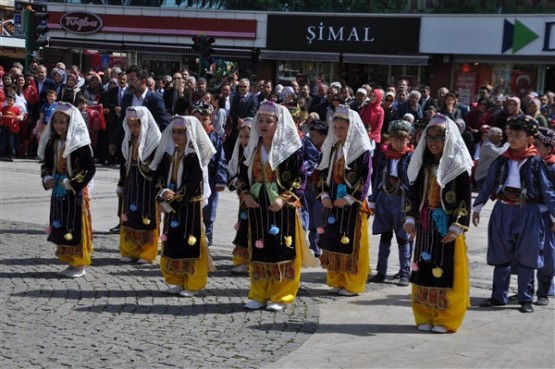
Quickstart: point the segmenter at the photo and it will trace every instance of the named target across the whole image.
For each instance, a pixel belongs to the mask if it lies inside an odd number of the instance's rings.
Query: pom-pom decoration
[[[432,261],[431,260],[431,254],[429,252],[425,251],[424,250],[421,254],[421,258],[426,262]]]
[[[442,277],[444,272],[442,268],[440,267],[436,267],[432,269],[432,273],[435,278],[440,278]]]
[[[292,243],[292,236],[287,236],[285,237],[284,238],[284,242],[287,247],[291,247]]]
[[[336,222],[336,218],[332,215],[333,216],[329,216],[327,220],[328,223],[330,224],[334,224]]]
[[[348,237],[345,235],[344,234],[342,238],[341,236],[341,241],[339,241],[343,244],[348,244],[350,241],[349,237]]]
[[[130,203],[129,209],[133,212],[137,211],[138,207],[137,204],[133,204],[135,203],[131,204]]]
[[[418,264],[416,262],[412,262],[411,265],[411,270],[416,271],[420,270],[419,269]]]
[[[60,221],[56,220],[52,222],[52,226],[55,228],[57,228],[57,229],[61,227],[61,225]]]
[[[45,229],[45,233],[47,234],[51,234],[52,230],[51,227],[47,226]]]
[[[165,242],[165,240],[166,242],[168,238],[167,234],[163,233],[160,237],[161,241]]]
[[[279,229],[276,225],[272,225],[269,230],[268,233],[272,235],[276,235],[279,234]]]
[[[325,233],[325,229],[322,227],[318,227],[317,230],[317,234],[323,234]]]
[[[122,214],[122,219],[125,223],[126,222],[128,221],[128,217],[126,213]]]
[[[73,238],[72,234],[69,232],[64,235],[64,239],[68,241],[71,241]]]
[[[234,230],[237,231],[240,229],[240,223],[236,223],[234,226]]]
[[[143,224],[146,225],[150,225],[151,221],[148,217],[144,217],[142,220]]]
[[[248,218],[247,213],[244,211],[242,211],[240,215],[241,220],[247,220]]]
[[[196,237],[195,237],[192,235],[191,234],[188,238],[188,242],[187,240],[189,246],[193,246],[195,245],[197,241]]]
[[[259,249],[260,249],[264,248],[264,244],[262,240],[260,239],[255,242],[255,247]]]
[[[179,222],[175,220],[174,220],[170,222],[170,227],[175,228],[177,228],[179,226]]]

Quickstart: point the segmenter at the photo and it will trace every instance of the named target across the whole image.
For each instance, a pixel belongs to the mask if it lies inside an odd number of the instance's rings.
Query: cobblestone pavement
[[[29,368],[196,368],[204,367],[233,368],[257,368],[263,364],[275,361],[302,345],[317,328],[319,316],[318,304],[338,297],[328,296],[322,288],[325,276],[324,272],[310,273],[312,280],[303,281],[299,295],[292,306],[280,313],[263,311],[248,312],[243,309],[248,290],[248,277],[231,275],[231,250],[221,246],[211,248],[218,271],[210,274],[207,289],[193,299],[181,298],[167,295],[158,265],[123,264],[118,260],[117,235],[105,233],[94,234],[95,251],[93,265],[84,278],[75,279],[59,278],[56,273],[65,267],[54,257],[54,245],[47,242],[43,230],[32,224],[13,222],[3,222],[1,232],[1,342],[0,367],[8,369]],[[381,287],[373,284],[369,289]]]

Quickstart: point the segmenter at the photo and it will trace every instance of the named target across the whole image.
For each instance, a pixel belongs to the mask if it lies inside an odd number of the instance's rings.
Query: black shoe
[[[109,230],[110,233],[120,233],[120,224],[117,224],[116,226],[110,229]]]
[[[505,306],[506,304],[507,303],[500,302],[492,298],[485,300],[479,304],[480,307],[487,308],[499,306]]]
[[[399,279],[400,277],[400,273],[397,273],[393,275],[392,278],[393,279]]]
[[[407,277],[401,277],[399,282],[396,284],[399,286],[409,286],[409,281]]]
[[[3,161],[9,162],[13,162],[13,158],[11,157],[5,157]]]
[[[534,312],[534,310],[531,302],[522,302],[519,311],[523,313],[530,313]]]
[[[516,294],[509,296],[508,299],[510,301],[518,301],[518,294]]]
[[[546,297],[538,297],[535,303],[534,304],[538,306],[547,306],[549,303],[549,299]]]
[[[369,279],[369,282],[374,283],[383,283],[385,279],[385,275],[378,273]]]

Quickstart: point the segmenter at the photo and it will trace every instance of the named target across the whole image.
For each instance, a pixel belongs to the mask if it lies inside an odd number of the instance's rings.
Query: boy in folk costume
[[[260,109],[256,116],[248,145],[245,149],[245,161],[241,164],[237,186],[241,201],[248,210],[249,236],[249,270],[250,282],[249,297],[251,301],[246,304],[244,308],[252,310],[264,308],[271,311],[280,311],[293,302],[299,287],[302,262],[310,262],[314,265],[315,259],[309,260],[311,255],[306,242],[306,236],[301,224],[299,210],[306,183],[306,177],[301,150],[302,144],[292,117],[286,108],[266,100],[260,105]]]
[[[554,289],[553,278],[555,274],[555,233],[547,231],[543,233],[545,235],[543,252],[544,258],[544,266],[537,271],[538,288],[536,293],[537,297],[535,304],[539,306],[547,306],[549,302],[548,296],[554,296]],[[551,183],[553,186],[555,183],[555,131],[549,128],[539,127],[539,133],[535,140],[535,146],[546,163]],[[551,223],[551,218],[545,206],[541,207],[544,226],[547,230]]]
[[[157,193],[155,172],[149,168],[151,162],[161,138],[161,133],[150,111],[145,106],[128,107],[123,124],[125,137],[122,143],[122,153],[124,160],[120,167],[120,176],[117,192],[123,199],[120,235],[120,259],[125,262],[137,261],[142,264],[152,263],[156,259],[159,233],[159,218],[155,198]]]
[[[236,234],[233,243],[235,246],[233,250],[233,263],[235,267],[230,271],[235,274],[248,274],[248,268],[249,253],[248,248],[248,214],[243,203],[239,203],[239,208],[238,221],[235,225]],[[232,190],[237,190],[236,183],[237,185],[239,170],[239,165],[245,160],[244,151],[248,144],[250,137],[252,118],[245,118],[239,131],[239,135],[237,140],[230,160],[228,166],[228,187]]]
[[[193,114],[201,123],[210,140],[217,151],[212,157],[208,166],[208,180],[212,194],[207,198],[208,203],[203,209],[203,219],[205,227],[205,231],[208,245],[212,245],[213,229],[216,218],[217,209],[219,197],[219,192],[225,190],[227,182],[227,163],[224,151],[222,138],[217,132],[213,130],[212,119],[213,107],[209,104],[202,103],[193,108]]]
[[[371,143],[363,123],[358,114],[344,106],[337,106],[325,141],[322,147],[322,159],[318,167],[320,178],[318,185],[320,199],[324,207],[321,226],[317,230],[320,235],[320,246],[323,251],[320,261],[323,267],[327,269],[327,284],[331,287],[333,292],[343,296],[354,296],[364,291],[369,271],[369,249],[367,197],[371,191]]]
[[[57,245],[56,255],[60,261],[70,266],[59,274],[63,276],[72,278],[83,277],[86,273],[86,267],[91,264],[91,254],[93,249],[90,210],[90,199],[87,186],[95,174],[94,159],[87,128],[78,110],[69,103],[60,103],[56,108],[47,127],[42,133],[38,154],[44,163],[41,167],[41,174],[43,186],[46,190],[52,189],[49,226],[47,228],[48,240]]]
[[[400,269],[398,274],[400,286],[409,286],[410,263],[412,244],[408,235],[403,228],[403,215],[409,184],[407,170],[413,150],[409,143],[412,130],[412,125],[408,121],[398,120],[390,123],[388,129],[390,143],[384,152],[380,153],[377,158],[377,169],[374,173],[372,184],[373,188],[369,201],[369,207],[375,215],[372,228],[374,234],[381,234],[380,240],[377,269],[377,274],[371,278],[369,282],[381,283],[385,280],[392,239],[395,232],[399,250],[399,261]]]
[[[498,200],[493,208],[488,227],[488,244],[487,263],[494,266],[492,297],[482,302],[481,307],[503,306],[507,304],[510,280],[511,266],[516,267],[518,276],[518,300],[521,306],[520,311],[524,313],[530,313],[534,311],[532,306],[533,290],[530,283],[535,269],[544,267],[544,232],[555,232],[553,221],[555,217],[555,193],[546,164],[533,144],[534,140],[538,133],[538,123],[532,118],[521,114],[509,119],[507,133],[509,149],[493,162],[485,182],[472,207],[472,222],[477,227],[480,217],[480,211],[491,195]],[[542,207],[552,218],[547,222],[542,214]]]
[[[162,237],[162,249],[160,265],[165,282],[169,285],[168,293],[191,298],[206,285],[209,268],[209,253],[202,221],[202,209],[210,195],[210,187],[208,183],[208,164],[216,151],[198,119],[190,116],[174,116],[169,127],[165,130],[153,160],[149,169],[157,171],[159,192],[157,198],[165,212]]]
[[[438,114],[432,118],[425,130],[408,166],[408,178],[411,184],[405,209],[406,215],[404,229],[413,239],[416,235],[416,240],[410,280],[412,284],[412,308],[418,330],[439,333],[456,332],[462,323],[469,303],[469,286],[468,263],[464,233],[468,229],[469,219],[468,208],[471,200],[470,181],[470,174],[473,162],[455,123],[447,117]]]

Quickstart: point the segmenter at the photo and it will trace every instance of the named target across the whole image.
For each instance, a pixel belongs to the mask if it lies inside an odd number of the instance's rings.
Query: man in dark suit
[[[37,74],[35,78],[35,83],[40,99],[39,106],[46,101],[46,94],[48,90],[55,90],[56,88],[54,81],[48,78],[47,77],[47,69],[44,65],[40,65],[37,69]]]
[[[153,116],[161,131],[163,131],[170,123],[170,118],[166,111],[162,97],[159,96],[147,88],[147,78],[149,77],[147,71],[136,66],[131,66],[126,72],[128,88],[121,101],[121,107],[120,114],[122,122],[125,116],[127,108],[131,106],[146,106]],[[121,147],[124,136],[124,132],[123,125],[120,124],[115,134],[111,136],[109,150],[111,155],[115,155]],[[118,225],[109,231],[115,233],[119,232],[119,222]],[[121,200],[118,207],[118,217],[121,212]]]
[[[124,96],[127,91],[127,76],[125,72],[119,72],[117,78],[118,86],[110,89],[102,96],[101,102],[103,105],[105,114],[107,117],[107,129],[104,131],[106,136],[103,141],[107,145],[111,137],[113,137],[121,125],[122,120],[121,115],[121,106]],[[103,163],[107,163],[108,165],[117,164],[116,156],[108,155],[107,151],[101,159]]]
[[[258,101],[255,95],[249,92],[250,87],[250,83],[248,79],[244,78],[239,80],[238,89],[238,93],[233,96],[230,109],[230,114],[233,124],[232,128],[228,135],[224,144],[226,154],[226,158],[229,162],[233,151],[240,127],[243,123],[244,118],[250,117],[254,117],[258,110]]]

